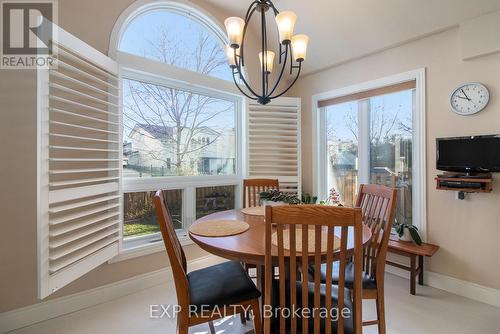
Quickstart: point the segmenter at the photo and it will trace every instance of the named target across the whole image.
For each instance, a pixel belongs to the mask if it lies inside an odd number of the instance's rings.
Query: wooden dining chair
[[[260,204],[260,192],[271,190],[279,190],[279,179],[267,179],[262,178],[258,179],[243,179],[243,208],[259,206]],[[257,273],[251,275],[250,269],[254,269],[254,271],[258,271],[257,270],[256,266],[251,264],[243,263],[243,265],[252,278],[256,278]]]
[[[272,189],[279,190],[279,183],[278,179],[243,179],[243,208],[259,206],[260,204],[260,192],[267,191]]]
[[[173,273],[177,297],[180,308],[177,321],[177,334],[187,334],[190,326],[208,322],[211,334],[215,334],[215,329],[212,321],[229,315],[238,314],[242,315],[249,310],[253,311],[255,334],[262,334],[262,324],[260,314],[259,299],[261,294],[239,262],[231,261],[187,273],[187,264],[185,254],[177,237],[162,190],[158,190],[153,199],[160,228]],[[216,307],[220,311],[215,311]]]
[[[389,239],[395,215],[397,204],[397,189],[375,184],[361,184],[359,190],[356,206],[362,209],[363,221],[371,230],[372,234],[371,241],[364,246],[363,259],[362,295],[364,299],[376,299],[377,319],[363,322],[363,326],[378,325],[378,330],[380,334],[386,334],[385,313],[384,288],[384,278],[386,258]],[[353,264],[349,263],[346,268],[346,287],[352,287],[353,269]],[[334,263],[333,278],[334,285],[338,280],[339,265]],[[329,276],[326,271],[326,267],[322,264],[321,272],[322,282]]]
[[[360,208],[347,208],[316,205],[301,205],[297,206],[266,207],[265,260],[265,304],[267,310],[271,309],[273,316],[264,318],[265,333],[295,334],[324,333],[360,334],[362,330],[361,278],[362,274],[362,216]],[[337,285],[332,285],[333,260],[337,259],[342,269],[346,267],[348,259],[353,257],[354,261],[353,289],[346,289],[346,276],[341,274]],[[328,274],[326,282],[322,283],[319,270],[315,275],[314,280],[310,281],[307,274],[309,266],[313,264],[318,268],[324,263]],[[279,272],[279,280],[273,280],[273,268],[277,264]],[[285,313],[274,310],[302,310],[287,317]],[[348,244],[349,233],[352,239],[353,251],[349,251]],[[315,316],[308,316],[313,310],[317,312]],[[276,228],[271,227],[275,224]]]

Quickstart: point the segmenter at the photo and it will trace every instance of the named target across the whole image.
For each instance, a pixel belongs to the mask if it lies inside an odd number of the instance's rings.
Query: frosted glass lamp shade
[[[293,57],[297,62],[301,62],[305,60],[306,58],[307,47],[309,39],[310,38],[306,35],[300,34],[301,35],[296,35],[292,37],[292,49]]]
[[[289,43],[292,37],[293,33],[294,27],[297,17],[295,13],[291,11],[284,11],[280,13],[275,17],[279,33],[279,39],[282,44]]]
[[[239,17],[228,17],[224,22],[228,36],[229,44],[232,48],[239,48],[241,45],[245,23],[243,19]]]
[[[266,51],[264,58],[264,61],[263,58],[263,53],[261,52],[259,52],[259,58],[261,69],[262,67],[263,61],[266,62],[264,64],[268,66],[264,68],[267,73],[271,73],[272,72],[275,55],[275,53],[271,51]]]
[[[236,64],[235,53],[235,49],[230,46],[231,45],[226,45],[225,47],[225,51],[228,61],[229,66],[232,68],[237,66]],[[240,52],[239,53],[239,49],[236,49],[236,55],[238,56]]]

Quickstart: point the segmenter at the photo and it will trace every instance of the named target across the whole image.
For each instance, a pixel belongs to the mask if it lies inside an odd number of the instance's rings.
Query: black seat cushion
[[[230,261],[191,272],[187,274],[190,296],[190,305],[207,308],[212,308],[216,306],[233,305],[253,299],[259,298],[262,295],[239,262]]]
[[[277,311],[279,310],[279,280],[273,280],[272,299],[271,333],[279,333],[279,316]],[[354,333],[353,326],[353,307],[351,299],[351,293],[349,289],[345,289],[344,298],[344,314],[349,315],[344,318],[344,334]],[[314,291],[315,287],[314,282],[308,282],[308,307],[311,312],[314,308]],[[302,282],[296,281],[296,300],[295,309],[302,309]],[[338,286],[332,285],[331,300],[331,306],[333,310],[338,307]],[[326,284],[320,284],[320,307],[325,308],[326,292]],[[285,307],[292,311],[290,299],[290,285],[288,280],[285,284],[286,288]],[[333,318],[338,314],[339,318],[343,310],[335,310],[335,313],[332,313],[332,333],[337,334],[337,320]],[[302,320],[301,313],[299,310],[297,320],[297,333],[302,333]],[[309,333],[314,333],[314,319],[311,314],[308,318],[308,323]],[[320,319],[320,333],[326,333],[325,324],[326,318],[323,316]],[[291,317],[285,317],[286,321],[286,333],[290,333],[291,329]],[[326,311],[323,309],[323,315]],[[322,314],[320,310],[319,314]]]
[[[346,288],[352,289],[354,280],[354,264],[351,262],[347,262],[346,267],[345,284]],[[376,289],[377,287],[376,280],[366,273],[363,273],[362,278],[362,285],[363,289]],[[332,284],[338,284],[339,278],[339,262],[337,261],[333,263],[332,272]],[[326,282],[326,263],[321,265],[321,282]],[[309,267],[311,277],[314,277],[314,266]]]

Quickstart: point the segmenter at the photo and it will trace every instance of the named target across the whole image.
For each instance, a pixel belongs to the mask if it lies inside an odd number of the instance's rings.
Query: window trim
[[[151,191],[160,189],[183,189],[183,203],[189,203],[197,187],[205,187],[231,185],[235,185],[235,208],[241,207],[241,189],[244,170],[244,139],[243,114],[246,104],[243,98],[232,82],[203,74],[118,50],[120,41],[129,24],[136,18],[151,11],[167,11],[177,13],[195,21],[206,27],[208,31],[214,35],[222,48],[227,42],[227,37],[221,24],[212,16],[197,6],[185,0],[168,0],[164,1],[144,0],[139,0],[130,5],[120,16],[114,26],[110,39],[108,55],[117,61],[121,67],[120,80],[129,79],[160,85],[227,100],[235,103],[236,157],[236,169],[234,175],[153,177],[149,178],[122,178],[122,195],[128,192]],[[163,247],[161,242],[146,243],[141,246],[130,248],[124,248],[124,239],[121,234],[120,241],[120,255],[109,262],[114,262],[162,251]],[[190,208],[183,204],[183,221],[185,229],[179,236],[182,245],[193,244],[187,235],[187,229],[195,219],[196,209]],[[138,236],[137,238],[157,238],[157,233],[146,236]],[[119,139],[123,141],[121,130]],[[123,231],[123,212],[121,223]],[[193,217],[188,216],[192,213]]]
[[[413,147],[413,167],[414,171],[413,204],[413,214],[415,225],[419,228],[423,241],[427,240],[426,187],[426,140],[425,117],[426,112],[425,99],[425,68],[421,68],[415,70],[385,77],[370,81],[364,82],[318,94],[312,96],[312,137],[313,193],[319,196],[326,196],[328,190],[325,191],[324,183],[326,172],[325,168],[326,164],[326,158],[323,153],[326,149],[326,128],[324,108],[319,107],[319,102],[336,98],[343,96],[392,85],[412,80],[416,80],[415,101],[415,111],[413,114],[414,134]],[[368,157],[369,152],[369,148],[359,147],[359,156]],[[367,180],[367,176],[359,175],[362,182]],[[360,164],[367,162],[360,161]]]

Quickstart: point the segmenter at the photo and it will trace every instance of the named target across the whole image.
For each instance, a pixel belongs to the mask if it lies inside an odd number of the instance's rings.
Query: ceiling
[[[495,10],[500,8],[500,0],[340,0],[274,0],[277,10],[294,10],[299,17],[295,27],[295,32],[309,34],[310,40],[307,60],[305,64],[304,72],[309,73],[403,43],[456,25],[463,21]],[[205,0],[214,6],[222,9],[236,16],[244,16],[251,0]]]

